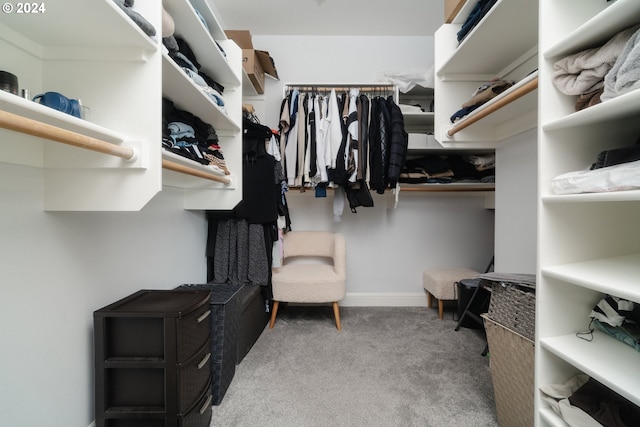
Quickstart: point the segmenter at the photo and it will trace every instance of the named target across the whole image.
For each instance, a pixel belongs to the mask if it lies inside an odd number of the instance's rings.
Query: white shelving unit
[[[42,169],[44,177],[43,209],[55,211],[122,211],[139,210],[165,186],[185,188],[185,209],[229,209],[241,199],[241,182],[237,174],[241,172],[241,54],[235,43],[227,40],[207,0],[169,0],[164,3],[172,12],[177,27],[185,29],[184,35],[208,74],[224,85],[226,106],[224,111],[205,97],[183,72],[171,63],[159,44],[161,8],[157,1],[137,0],[133,8],[156,28],[156,38],[149,37],[111,0],[80,2],[61,0],[46,6],[45,13],[28,15],[4,14],[0,27],[0,48],[5,59],[2,69],[18,76],[20,88],[29,90],[32,96],[47,91],[59,92],[70,98],[80,99],[89,110],[85,121],[5,92],[0,92],[0,109],[9,125],[0,130],[0,163],[18,164]],[[165,92],[176,99],[176,105],[193,108],[195,114],[215,127],[218,132],[228,168],[235,174],[224,179],[225,183],[209,179],[219,174],[191,161],[167,157],[161,147],[162,97]],[[53,138],[53,133],[63,133],[67,139],[79,140],[94,139],[106,150],[131,150],[135,157],[112,155]],[[179,163],[186,172],[162,171],[166,162]],[[27,131],[15,129],[11,120],[29,123]],[[207,27],[197,17],[194,6],[205,19]],[[216,41],[223,47],[227,57],[217,48]]]
[[[175,21],[175,35],[180,37],[188,43],[205,73],[224,87],[224,106],[220,107],[200,89],[165,52],[162,56],[162,95],[172,101],[177,108],[190,112],[215,128],[230,175],[220,177],[228,179],[228,183],[212,181],[170,170],[165,169],[163,175],[163,185],[182,188],[184,192],[185,209],[231,209],[241,200],[242,174],[241,156],[242,152],[242,60],[241,51],[235,43],[227,39],[208,1],[204,0],[164,0],[162,4]],[[215,169],[201,165],[188,159],[178,159],[170,153],[163,150],[163,160],[181,164],[206,173],[220,174]],[[203,23],[196,11],[200,13],[205,22]]]
[[[495,150],[477,146],[465,147],[461,146],[455,147],[440,143],[436,138],[435,131],[437,127],[435,105],[437,101],[434,88],[427,88],[416,86],[406,93],[398,92],[399,104],[416,105],[422,106],[423,112],[403,112],[405,130],[409,134],[408,147],[408,158],[430,155],[436,155],[440,156],[470,154],[487,154]],[[495,183],[475,183],[461,182],[459,183],[437,184],[401,184],[402,191],[409,192],[427,192],[432,193],[446,192],[467,193],[474,196],[481,195],[486,197],[488,201],[487,206],[493,209],[493,196],[495,188]]]
[[[640,93],[633,92],[580,111],[574,112],[576,97],[562,95],[551,82],[551,75],[555,61],[574,53],[603,44],[618,32],[640,21],[640,4],[633,0],[619,0],[610,3],[596,0],[558,2],[550,0],[540,0],[541,29],[540,34],[540,92],[539,149],[539,203],[538,258],[539,268],[537,288],[536,390],[543,385],[563,383],[578,373],[585,373],[635,404],[640,405],[640,375],[636,368],[640,360],[640,353],[607,335],[596,331],[591,342],[578,338],[576,333],[588,330],[590,310],[606,293],[640,303],[640,232],[635,223],[640,211],[640,191],[563,195],[554,195],[549,181],[565,172],[587,169],[601,151],[634,144],[640,132],[638,100]],[[536,394],[536,426],[562,426],[567,425]]]
[[[458,45],[457,35],[476,2],[471,0],[466,2],[462,9],[450,24],[445,24],[435,33],[435,66],[436,70],[435,85],[435,137],[443,146],[453,148],[496,148],[503,140],[529,129],[535,128],[537,121],[537,81],[535,73],[537,66],[537,58],[538,4],[528,0],[499,0]],[[462,104],[469,100],[477,87],[495,77],[518,82],[515,86],[455,123],[451,123],[450,117],[461,108]]]
[[[434,129],[434,113],[431,108],[434,100],[434,92],[433,88],[425,88],[420,86],[416,86],[404,94],[398,90],[398,103],[403,104],[416,106],[417,105],[421,107],[423,111],[419,111],[403,112],[405,130],[409,133],[417,133],[432,134]]]
[[[158,96],[160,84],[160,57],[157,43],[145,34],[111,1],[77,2],[62,0],[54,4],[47,4],[45,13],[33,15],[4,14],[0,26],[0,47],[5,59],[3,69],[18,76],[20,88],[29,90],[32,96],[47,91],[57,91],[70,98],[81,99],[90,110],[88,120],[82,120],[9,94],[0,93],[0,107],[4,111],[51,125],[62,130],[96,138],[115,145],[136,148],[138,159],[134,162],[7,130],[0,130],[0,162],[24,165],[42,168],[44,176],[43,209],[51,210],[140,210],[161,188],[160,167],[154,167],[154,158],[159,158],[160,149],[151,144],[160,137],[160,105],[149,105],[148,100]],[[155,27],[159,27],[160,10],[149,1],[142,1],[138,9]],[[137,120],[122,120],[133,116]]]

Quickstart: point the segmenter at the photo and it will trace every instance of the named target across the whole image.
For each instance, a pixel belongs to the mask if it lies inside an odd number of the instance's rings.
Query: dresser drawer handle
[[[199,414],[204,414],[211,405],[212,397],[212,395],[209,395],[206,401],[199,411],[201,413]]]
[[[211,353],[207,353],[203,359],[198,365],[198,370],[202,369],[206,364],[209,360],[211,355]]]
[[[204,320],[211,314],[211,310],[208,310],[200,316],[197,320],[198,323],[200,323]]]

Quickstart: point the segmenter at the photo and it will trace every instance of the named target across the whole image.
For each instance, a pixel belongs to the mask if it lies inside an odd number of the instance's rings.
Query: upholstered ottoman
[[[481,273],[474,270],[466,268],[430,268],[423,271],[423,286],[427,293],[427,304],[430,309],[432,305],[433,296],[438,299],[438,310],[439,318],[443,320],[443,304],[445,300],[457,300],[456,289],[456,283],[463,279],[472,278]]]

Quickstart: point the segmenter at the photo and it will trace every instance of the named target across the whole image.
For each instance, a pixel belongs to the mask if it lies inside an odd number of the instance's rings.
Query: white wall
[[[53,427],[86,427],[94,420],[93,325],[92,312],[140,289],[171,289],[183,283],[203,283],[206,279],[205,254],[206,221],[203,214],[182,210],[182,196],[174,191],[165,190],[140,212],[98,213],[42,212],[43,175],[41,169],[1,164],[0,170],[0,425],[20,427],[42,426]]]
[[[269,51],[277,67],[280,81],[276,81],[267,77],[265,88],[265,124],[277,127],[280,105],[283,93],[283,86],[288,83],[369,83],[380,82],[384,73],[403,73],[409,70],[426,71],[433,63],[433,37],[382,37],[360,36],[253,36],[253,44],[256,49]]]
[[[496,271],[531,274],[535,274],[536,270],[537,214],[537,131],[534,129],[509,139],[496,150],[496,205],[496,262],[495,267]]]
[[[347,297],[341,305],[426,305],[426,295],[422,286],[422,272],[427,267],[470,267],[482,272],[493,253],[493,231],[494,213],[484,207],[484,197],[476,195],[401,192],[398,207],[394,209],[390,200],[385,196],[374,195],[374,208],[357,208],[357,213],[352,213],[347,207],[340,222],[333,221],[333,193],[329,191],[328,198],[317,198],[309,191],[302,194],[292,189],[287,197],[292,215],[292,230],[329,230],[344,233],[347,241]]]
[[[360,208],[355,215],[347,208],[340,223],[333,222],[332,210],[333,192],[325,199],[316,199],[311,192],[300,194],[293,190],[288,195],[294,230],[315,229],[340,231],[346,235],[348,244],[348,293],[343,305],[426,305],[426,297],[422,285],[422,273],[425,268],[463,266],[483,271],[493,253],[494,229],[494,212],[485,208],[484,197],[470,194],[401,193],[398,209],[388,208],[386,197],[376,196],[374,208]],[[309,83],[362,84],[380,82],[384,73],[426,72],[433,64],[433,37],[325,37],[253,36],[254,48],[269,51],[275,62],[280,76],[279,82],[267,78],[264,98],[256,108],[262,115],[263,124],[277,128],[284,83]]]

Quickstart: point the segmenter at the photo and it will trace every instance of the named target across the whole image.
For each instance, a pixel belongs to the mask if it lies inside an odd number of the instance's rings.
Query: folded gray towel
[[[558,90],[567,95],[579,95],[597,90],[604,86],[604,77],[611,69],[628,41],[638,29],[640,24],[618,33],[602,46],[585,50],[565,57],[555,62],[552,77],[552,81]]]
[[[637,30],[629,40],[610,71],[605,77],[604,82],[604,90],[600,100],[604,101],[640,88],[640,30]]]
[[[142,31],[149,36],[152,37],[156,35],[156,31],[153,25],[148,21],[140,14],[129,7],[129,5],[133,5],[133,0],[113,0],[129,17],[131,19],[135,22]]]

